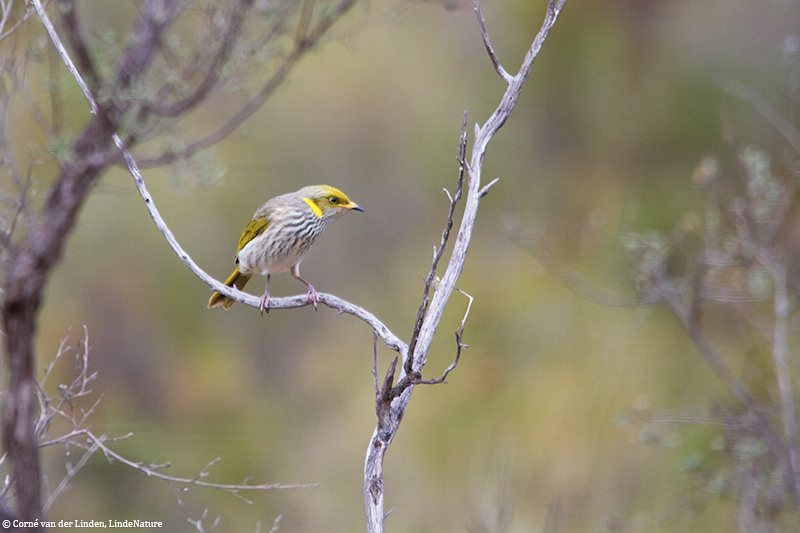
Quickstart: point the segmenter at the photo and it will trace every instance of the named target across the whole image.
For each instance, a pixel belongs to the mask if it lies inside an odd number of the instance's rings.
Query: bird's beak
[[[355,210],[357,211],[364,212],[364,209],[358,205],[352,202],[349,202],[351,203],[345,205],[344,207],[351,210]]]

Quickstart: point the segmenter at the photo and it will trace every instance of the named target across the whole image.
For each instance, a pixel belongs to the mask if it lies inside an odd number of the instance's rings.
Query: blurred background
[[[747,83],[790,117],[787,94],[800,30],[800,4],[790,0],[569,1],[538,57],[515,111],[488,147],[483,177],[501,179],[482,202],[468,260],[457,286],[475,298],[463,338],[469,348],[445,385],[417,387],[385,464],[387,531],[429,532],[731,531],[738,529],[736,497],[699,484],[688,465],[724,460],[714,443],[723,430],[712,424],[676,424],[652,440],[630,421],[630,412],[704,413],[731,397],[664,306],[605,306],[562,279],[566,268],[591,289],[634,303],[630,260],[620,242],[626,233],[671,229],[705,201],[691,177],[702,158],[731,150],[725,127],[742,143],[780,151],[779,137],[751,106],[721,90],[720,78]],[[118,167],[105,175],[84,209],[47,293],[38,336],[39,364],[47,365],[66,336],[74,347],[88,327],[91,369],[100,373],[93,387],[103,399],[90,421],[95,434],[131,435],[111,446],[126,457],[146,464],[172,462],[168,474],[191,478],[219,456],[207,480],[220,483],[320,483],[314,488],[244,494],[252,505],[219,491],[192,487],[187,492],[95,454],[49,511],[48,519],[140,519],[164,521],[167,531],[191,531],[205,509],[219,531],[268,531],[278,514],[282,531],[364,531],[363,460],[374,425],[372,332],[363,322],[327,308],[280,311],[261,316],[251,307],[206,310],[210,290],[177,259],[148,215],[128,173]],[[156,204],[183,247],[202,268],[223,281],[231,271],[238,237],[252,214],[267,198],[322,182],[339,187],[364,208],[331,226],[305,257],[301,272],[319,291],[333,293],[372,312],[408,342],[434,247],[439,241],[448,206],[442,188],[455,188],[458,138],[464,111],[469,112],[468,134],[494,110],[505,88],[485,53],[470,1],[416,2],[372,0],[358,4],[299,65],[264,107],[238,130],[205,154],[202,162],[143,172]],[[503,0],[482,5],[489,33],[504,68],[515,73],[545,14],[545,1]],[[137,11],[136,3],[86,1],[77,4],[87,35],[127,34]],[[454,292],[425,367],[426,378],[438,377],[456,353],[454,335],[468,300]],[[195,139],[225,119],[255,86],[245,84],[220,96],[183,126],[182,135]],[[44,469],[52,489],[79,452],[56,446],[43,450]],[[8,129],[20,147],[42,141],[23,107],[12,114]],[[720,324],[734,372],[755,335]],[[78,91],[64,73],[63,86],[78,125],[87,114]],[[272,295],[299,294],[303,285],[286,275],[273,277]],[[72,359],[62,361],[50,386],[72,379]],[[381,345],[379,354],[382,373],[395,354]],[[258,278],[246,289],[259,295],[265,280]],[[26,35],[44,40],[34,20]],[[52,180],[44,166],[39,181]]]

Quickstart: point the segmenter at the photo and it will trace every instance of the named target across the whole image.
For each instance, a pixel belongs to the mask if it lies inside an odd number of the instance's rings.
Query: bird
[[[236,268],[226,281],[224,285],[242,290],[252,276],[259,273],[266,276],[266,287],[259,306],[261,314],[269,310],[270,295],[269,290],[270,276],[289,271],[293,277],[305,284],[308,288],[307,299],[316,308],[319,296],[313,286],[299,275],[299,264],[315,240],[330,223],[350,211],[365,211],[360,206],[350,200],[343,192],[329,185],[315,185],[305,187],[297,191],[272,198],[258,208],[240,237],[235,258]],[[227,310],[234,304],[235,300],[215,291],[208,302],[208,309],[221,305]]]

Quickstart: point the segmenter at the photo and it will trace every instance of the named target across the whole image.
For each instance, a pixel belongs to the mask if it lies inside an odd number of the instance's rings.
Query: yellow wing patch
[[[241,249],[252,240],[265,231],[269,224],[269,220],[265,217],[260,219],[255,219],[250,221],[241,236],[239,242],[237,250],[237,256]]]
[[[312,200],[308,198],[303,198],[303,199],[311,208],[318,217],[322,217],[323,213],[321,208]]]

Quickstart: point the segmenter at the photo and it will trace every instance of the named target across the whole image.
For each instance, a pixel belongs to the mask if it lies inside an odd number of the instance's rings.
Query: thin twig
[[[491,44],[486,26],[485,20],[482,14],[479,1],[478,0],[474,0],[474,10],[477,16],[480,31],[484,45],[489,56],[496,71],[507,84],[511,83],[512,77],[502,66]]]
[[[209,533],[213,531],[219,523],[222,517],[218,515],[212,524],[208,529],[203,525],[203,521],[207,518],[209,510],[210,509],[206,508],[199,519],[195,520],[191,518],[187,518],[188,522],[195,526],[196,531],[199,533]]]
[[[8,21],[13,5],[13,0],[0,0],[0,9],[2,9],[2,15],[0,15],[0,34],[3,34],[3,31]]]
[[[99,87],[101,83],[101,79],[96,69],[81,31],[76,9],[75,0],[59,0],[58,10],[67,38],[83,74],[83,76],[87,77],[94,87]]]
[[[81,446],[87,448],[96,444],[98,449],[110,460],[116,460],[130,467],[137,469],[148,476],[160,479],[165,481],[187,485],[193,485],[222,490],[234,495],[240,491],[286,489],[296,489],[318,487],[319,483],[292,484],[270,483],[251,485],[246,483],[234,484],[227,484],[213,483],[201,480],[199,475],[193,478],[185,478],[167,475],[141,463],[130,460],[109,448],[105,444],[107,437],[97,437],[91,430],[86,429],[76,432],[87,437],[88,443]]]
[[[275,519],[273,523],[273,526],[268,533],[275,533],[279,528],[279,523],[281,520],[283,516],[283,514],[279,514]]]
[[[47,499],[43,507],[43,511],[46,513],[57,498],[67,490],[72,479],[82,468],[98,448],[95,444],[85,449],[85,451],[78,462],[74,466],[67,463],[67,471],[57,487],[50,495]]]
[[[184,114],[198,105],[203,101],[219,82],[222,69],[230,57],[234,45],[241,32],[246,16],[247,11],[251,8],[254,0],[239,0],[232,9],[227,26],[222,34],[217,52],[211,60],[206,70],[206,75],[190,94],[182,99],[168,104],[158,100],[147,102],[142,108],[163,117],[176,117]]]
[[[414,381],[414,384],[441,384],[446,382],[446,379],[450,372],[454,370],[459,362],[462,350],[468,348],[468,345],[462,343],[462,340],[466,321],[469,315],[474,298],[470,295],[460,289],[456,288],[456,290],[466,296],[469,300],[466,310],[461,322],[460,328],[455,331],[456,345],[456,353],[453,361],[445,370],[439,378],[428,380],[423,380],[421,379]]]
[[[4,8],[2,24],[0,24],[0,41],[1,41],[10,35],[26,21],[33,16],[37,14],[37,10],[36,7],[27,9],[23,16],[12,26],[6,31],[2,33],[2,29],[6,22],[8,14],[10,14],[11,6],[13,2],[9,1],[6,5],[8,9],[8,13]],[[44,4],[45,8],[49,4],[51,0],[45,0]]]
[[[295,42],[294,48],[256,94],[248,101],[229,119],[219,127],[203,137],[189,143],[180,150],[168,151],[158,156],[151,158],[141,158],[139,162],[141,168],[151,168],[168,164],[190,157],[197,152],[213,145],[227,137],[255,113],[283,82],[305,53],[314,46],[329,29],[335,21],[348,11],[357,0],[343,0],[324,16],[317,24],[302,40]]]
[[[414,352],[429,304],[429,294],[431,287],[435,281],[437,268],[446,247],[452,229],[455,209],[462,196],[466,159],[467,137],[466,133],[467,113],[464,112],[459,143],[458,155],[459,167],[456,188],[453,196],[444,188],[450,202],[445,225],[438,248],[434,248],[434,253],[431,267],[424,283],[423,295],[416,319],[414,329],[409,346],[409,354]],[[407,375],[412,373],[412,359],[405,359],[404,370]]]
[[[379,394],[378,361],[378,335],[376,331],[373,331],[373,345],[374,355],[373,368],[372,372],[374,380],[374,387],[376,398]]]
[[[44,370],[44,376],[40,381],[38,394],[41,411],[37,432],[40,448],[60,444],[79,448],[85,451],[77,463],[67,462],[65,475],[47,499],[43,507],[46,512],[55,500],[68,488],[69,484],[94,453],[100,450],[109,461],[116,460],[149,476],[158,478],[168,482],[183,485],[195,485],[222,490],[250,504],[253,503],[239,493],[243,491],[304,488],[317,486],[319,484],[298,484],[290,485],[277,483],[253,485],[246,481],[236,484],[221,484],[204,481],[210,474],[210,470],[221,458],[212,459],[194,478],[185,478],[163,474],[160,469],[171,466],[171,463],[147,465],[128,459],[111,449],[108,444],[131,437],[133,433],[113,438],[106,435],[96,436],[86,424],[88,419],[95,411],[98,404],[102,399],[102,395],[86,410],[73,408],[73,401],[86,396],[92,392],[88,385],[96,378],[97,372],[89,373],[89,352],[88,329],[84,327],[84,338],[79,342],[80,348],[75,355],[76,365],[75,375],[70,385],[60,385],[55,396],[48,396],[44,389],[48,376],[52,375],[54,366],[73,350],[68,344],[69,336],[62,339],[54,360]],[[54,417],[61,417],[71,425],[72,429],[61,436],[44,439],[44,431]]]
[[[40,18],[56,48],[65,64],[83,92],[90,105],[91,113],[97,115],[98,106],[88,86],[81,75],[78,71],[62,43],[54,27],[42,5],[40,0],[33,0],[33,3]]]
[[[482,188],[479,192],[479,197],[481,198],[485,197],[488,193],[489,189],[498,182],[499,182],[499,178],[496,178]]]

